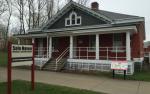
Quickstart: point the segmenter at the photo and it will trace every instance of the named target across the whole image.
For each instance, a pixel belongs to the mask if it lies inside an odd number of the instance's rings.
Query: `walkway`
[[[134,81],[128,81],[122,80],[112,79],[101,77],[92,76],[76,74],[64,73],[55,72],[43,71],[36,71],[36,82],[40,82],[48,84],[60,85],[65,86],[77,88],[90,90],[94,91],[98,91],[110,94],[150,94],[150,82]],[[13,78],[14,80],[18,79],[31,81],[30,80],[30,71],[28,70],[17,69],[13,69]],[[0,68],[0,81],[5,81],[6,79],[6,69],[4,68]]]

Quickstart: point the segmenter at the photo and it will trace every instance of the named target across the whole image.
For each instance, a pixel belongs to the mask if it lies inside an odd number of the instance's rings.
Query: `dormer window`
[[[81,25],[81,16],[77,16],[77,13],[75,12],[71,12],[68,19],[67,17],[65,20],[65,26],[70,26]]]

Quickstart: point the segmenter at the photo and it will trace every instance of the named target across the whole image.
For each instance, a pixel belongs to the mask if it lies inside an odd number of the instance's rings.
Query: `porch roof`
[[[80,35],[85,35],[100,34],[106,34],[113,33],[117,33],[132,32],[130,33],[135,32],[137,32],[137,30],[136,26],[126,26],[120,27],[118,26],[114,27],[110,27],[110,25],[94,25],[96,26],[91,26],[75,27],[69,28],[55,29],[51,29],[42,31],[34,32],[26,34],[14,35],[16,38],[26,38],[39,37],[54,36],[64,36],[75,35],[73,36]]]

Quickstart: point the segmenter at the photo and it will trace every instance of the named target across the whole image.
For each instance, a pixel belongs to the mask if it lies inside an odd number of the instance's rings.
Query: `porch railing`
[[[111,70],[111,61],[107,60],[101,60],[98,62],[94,62],[96,63],[90,62],[92,63],[88,62],[80,62],[80,63],[75,61],[73,62],[69,62],[67,63],[65,68],[69,70],[78,71],[95,71],[110,72]],[[132,62],[128,62],[127,76],[128,75],[133,75],[134,71],[134,63]],[[124,74],[124,71],[122,70],[115,70],[115,73],[118,74]]]
[[[49,52],[49,48],[47,47],[36,47],[35,50],[35,57],[38,58],[49,58],[50,57]],[[55,47],[52,47],[52,52],[59,52],[53,48]]]
[[[126,49],[125,47],[100,47],[99,50],[99,55],[100,53],[99,58],[102,60],[108,60],[112,59],[116,60],[121,59],[126,59],[126,53],[125,55]],[[74,47],[73,50],[74,55],[73,58],[82,59],[95,59],[96,57],[96,48],[94,47]]]
[[[35,64],[40,67],[40,70],[44,64],[49,60],[49,54],[48,47],[36,47],[35,50]]]
[[[144,55],[145,58],[148,58],[148,62],[150,63],[150,52],[145,52]]]

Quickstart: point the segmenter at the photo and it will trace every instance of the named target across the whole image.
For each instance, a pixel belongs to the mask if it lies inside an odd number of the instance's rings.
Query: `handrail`
[[[69,49],[69,47],[67,48],[60,54],[56,60],[56,69],[57,71],[58,63],[64,56],[65,56]]]

